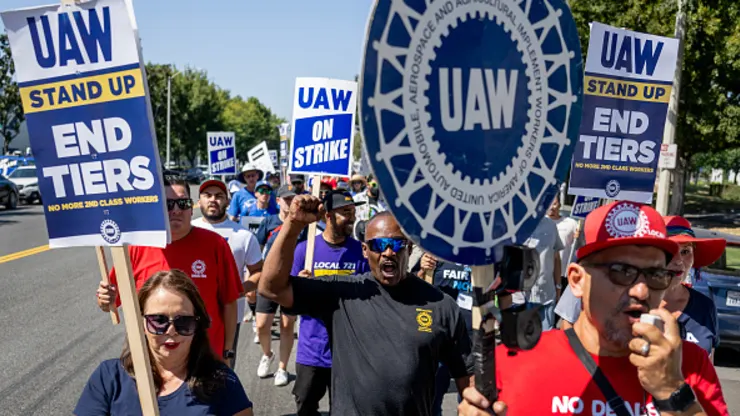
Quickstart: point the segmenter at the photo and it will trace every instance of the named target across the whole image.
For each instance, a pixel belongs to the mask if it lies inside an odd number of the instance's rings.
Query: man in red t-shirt
[[[165,181],[165,187],[172,242],[164,248],[137,246],[128,246],[137,291],[145,281],[158,271],[178,269],[189,275],[198,288],[211,320],[208,332],[211,345],[215,354],[226,359],[233,359],[233,349],[237,320],[237,300],[242,296],[243,288],[234,258],[227,242],[217,233],[200,228],[191,226],[192,208],[189,186],[186,182],[179,180]],[[98,305],[103,311],[108,312],[111,300],[116,298],[116,306],[120,305],[115,286],[116,280],[115,268],[110,273],[111,284],[100,283],[98,291]]]
[[[601,415],[727,415],[728,411],[716,372],[706,353],[693,343],[682,341],[676,319],[660,305],[666,290],[677,275],[665,268],[678,251],[678,245],[666,238],[666,228],[661,216],[649,206],[624,201],[608,204],[592,212],[585,220],[584,232],[586,244],[577,251],[577,262],[567,266],[569,285],[574,295],[582,300],[582,312],[571,330],[564,331],[554,330],[543,333],[538,345],[529,351],[514,351],[500,345],[496,351],[496,372],[499,397],[494,406],[495,414],[520,415],[565,415],[578,414]],[[486,415],[491,406],[473,386],[465,389],[458,409],[460,415]],[[664,333],[654,324],[640,322],[641,314],[658,315],[664,321]],[[587,370],[587,365],[593,365],[594,371]]]

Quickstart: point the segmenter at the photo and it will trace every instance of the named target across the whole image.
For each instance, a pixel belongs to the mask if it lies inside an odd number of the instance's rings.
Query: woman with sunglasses
[[[222,415],[253,416],[252,405],[235,373],[216,357],[210,346],[207,330],[209,325],[208,313],[196,286],[189,277],[179,270],[158,272],[144,283],[138,294],[139,302],[144,321],[146,340],[157,396],[160,414],[183,416],[213,414]],[[117,415],[130,415],[141,414],[130,350],[126,344],[120,358],[104,361],[91,376],[81,395],[74,412],[78,416]]]
[[[682,312],[677,319],[681,329],[683,339],[696,343],[707,351],[713,361],[714,349],[719,345],[717,310],[713,300],[696,290],[690,287],[689,275],[692,268],[697,269],[710,265],[720,258],[726,246],[726,239],[702,239],[696,238],[689,221],[679,216],[665,216],[665,221],[669,239],[679,243],[680,247],[679,254],[668,264],[668,269],[680,274],[680,278],[675,279],[666,293],[664,298],[665,308],[672,312]]]

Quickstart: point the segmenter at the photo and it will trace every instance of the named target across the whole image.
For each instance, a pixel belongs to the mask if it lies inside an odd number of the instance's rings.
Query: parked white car
[[[23,202],[29,204],[37,202],[41,204],[41,194],[38,185],[38,180],[36,174],[36,166],[20,166],[11,173],[8,177],[9,180],[15,183],[18,189],[19,199]]]

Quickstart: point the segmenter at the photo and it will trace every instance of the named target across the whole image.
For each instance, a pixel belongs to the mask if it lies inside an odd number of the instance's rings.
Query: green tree
[[[146,66],[146,71],[155,130],[159,150],[162,163],[165,163],[166,151],[167,99],[167,78],[175,75],[176,71],[174,67],[170,65],[165,65],[149,63]],[[173,106],[171,110],[172,121],[179,119],[180,107]],[[178,139],[171,136],[171,149],[174,148],[180,149],[182,147]],[[173,157],[172,160],[177,160]]]
[[[7,34],[0,34],[0,136],[4,141],[3,149],[2,155],[8,152],[11,141],[17,136],[21,125],[25,118],[20,97],[18,85],[14,78],[15,70]]]
[[[693,154],[716,152],[740,146],[740,58],[740,5],[736,0],[684,0],[686,13],[685,46],[680,94],[678,123],[676,133],[680,161],[673,180],[678,185],[685,183],[686,174],[692,163]],[[584,1],[578,0],[570,2],[579,33],[584,54],[587,50],[589,38],[589,23],[595,21],[632,30],[664,36],[673,37],[677,5],[675,0],[628,1],[596,0]],[[674,187],[674,199],[671,204],[671,212],[682,211],[683,186]]]
[[[278,117],[267,107],[255,97],[250,97],[245,101],[240,95],[227,100],[222,116],[223,130],[235,132],[237,158],[241,161],[247,161],[247,152],[253,147],[265,140],[269,149],[277,150],[279,146],[279,136],[278,125],[286,121]]]

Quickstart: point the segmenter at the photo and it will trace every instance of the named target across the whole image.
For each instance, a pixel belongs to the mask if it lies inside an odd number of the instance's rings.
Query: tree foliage
[[[7,34],[0,34],[0,136],[4,141],[2,155],[8,152],[11,141],[16,137],[25,118],[20,97],[18,85],[14,78],[15,70],[8,39]]]
[[[278,126],[285,121],[273,114],[271,110],[254,97],[249,97],[246,101],[239,95],[228,100],[222,115],[222,123],[225,131],[234,131],[237,139],[236,144],[237,158],[242,161],[247,161],[247,151],[261,142],[266,140],[268,149],[278,149],[280,140]]]
[[[704,152],[719,151],[740,145],[740,24],[740,3],[736,0],[684,0],[686,15],[686,33],[679,107],[679,116],[676,137],[680,156],[689,162],[692,155]],[[589,35],[589,23],[596,21],[614,26],[657,35],[673,37],[677,10],[677,0],[625,1],[601,0],[579,1],[571,1],[571,6],[578,28],[584,55],[587,50]]]

